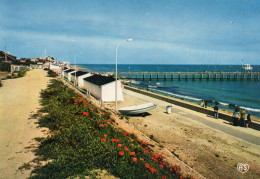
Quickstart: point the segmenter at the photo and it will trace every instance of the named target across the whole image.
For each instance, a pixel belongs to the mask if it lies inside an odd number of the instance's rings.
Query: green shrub
[[[1,62],[0,65],[0,71],[6,71],[10,72],[11,68],[9,63],[3,62]]]
[[[52,70],[48,69],[48,76],[50,77],[54,77],[58,76],[58,74]]]
[[[150,150],[150,145],[137,139],[135,135],[131,135],[124,131],[113,126],[114,120],[110,118],[110,113],[104,110],[98,108],[66,86],[61,81],[53,80],[47,89],[41,92],[41,102],[43,106],[42,111],[49,113],[39,120],[40,127],[48,127],[51,131],[51,135],[42,141],[35,155],[41,156],[45,160],[51,160],[45,166],[36,168],[31,172],[34,174],[32,178],[64,178],[91,175],[93,170],[98,169],[106,170],[114,176],[122,178],[162,178],[166,176],[168,178],[182,178],[178,168],[176,166],[170,167],[163,159],[161,155],[155,154]]]
[[[18,72],[18,77],[24,77],[26,73],[28,70],[29,69],[24,69],[19,71]]]

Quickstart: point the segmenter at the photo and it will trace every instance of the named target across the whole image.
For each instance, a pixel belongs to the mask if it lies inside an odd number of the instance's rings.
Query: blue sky
[[[59,60],[74,62],[76,55],[77,63],[86,64],[115,64],[115,48],[119,42],[129,38],[133,38],[133,42],[126,42],[121,45],[118,52],[118,62],[122,64],[240,64],[243,58],[245,63],[260,64],[260,0],[219,0],[215,1],[203,0],[90,0],[75,1],[67,0],[22,0],[0,0],[0,50],[4,50],[5,45],[11,54],[21,57],[27,57],[32,58],[44,55],[44,51],[46,47],[47,55],[52,56]]]

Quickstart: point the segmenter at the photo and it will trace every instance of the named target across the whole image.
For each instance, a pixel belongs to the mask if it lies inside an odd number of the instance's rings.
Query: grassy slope
[[[39,125],[43,127],[48,127],[51,131],[52,135],[42,140],[39,149],[35,152],[44,160],[52,160],[44,166],[33,169],[33,178],[47,178],[51,176],[53,178],[62,178],[91,175],[91,171],[98,169],[104,169],[116,177],[125,178],[162,178],[166,176],[169,178],[182,178],[179,171],[176,166],[169,167],[163,160],[161,155],[153,154],[150,150],[148,144],[138,140],[134,135],[128,134],[124,131],[113,127],[113,119],[110,119],[109,112],[101,110],[90,103],[70,89],[61,82],[54,79],[51,84],[46,90],[41,93],[43,107],[41,111],[49,114],[43,117],[39,120]]]

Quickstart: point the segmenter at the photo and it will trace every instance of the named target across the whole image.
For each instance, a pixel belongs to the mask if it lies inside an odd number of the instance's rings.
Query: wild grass
[[[39,141],[41,142],[36,154],[44,160],[49,161],[46,165],[36,168],[32,172],[33,174],[31,178],[64,178],[82,176],[92,176],[94,171],[98,169],[105,170],[116,177],[123,178],[182,178],[179,167],[171,166],[163,160],[161,155],[153,153],[149,146],[149,144],[139,140],[135,136],[113,126],[114,120],[110,118],[110,112],[98,108],[66,86],[61,81],[53,80],[47,89],[41,92],[41,102],[43,106],[42,111],[49,113],[39,119],[39,125],[50,129],[51,133],[48,137]]]

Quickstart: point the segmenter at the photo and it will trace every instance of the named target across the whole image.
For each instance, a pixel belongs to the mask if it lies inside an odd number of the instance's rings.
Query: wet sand
[[[19,167],[30,168],[30,167],[23,164],[33,160],[35,156],[32,151],[37,145],[37,142],[33,139],[37,137],[42,137],[46,134],[46,129],[42,128],[37,128],[37,124],[34,123],[38,121],[31,116],[36,113],[40,106],[39,102],[41,89],[45,89],[50,78],[46,77],[47,75],[47,71],[40,70],[34,70],[28,71],[25,77],[14,79],[3,80],[3,87],[0,87],[0,155],[1,160],[0,167],[0,179],[13,178],[26,178],[30,175],[30,170],[18,170]]]

